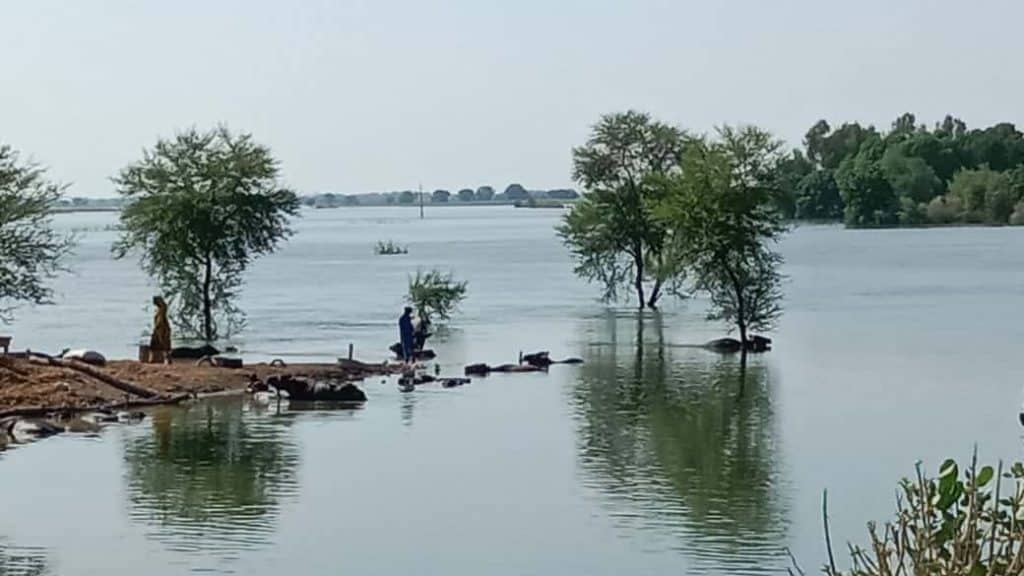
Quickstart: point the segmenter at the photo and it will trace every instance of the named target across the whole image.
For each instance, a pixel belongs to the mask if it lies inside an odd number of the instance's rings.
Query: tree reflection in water
[[[291,439],[288,418],[250,412],[241,398],[224,398],[183,408],[167,408],[153,413],[151,433],[126,440],[124,457],[127,465],[128,491],[132,518],[151,527],[150,535],[174,551],[203,553],[226,560],[234,559],[239,552],[269,543],[274,532],[282,501],[296,495],[299,451]]]
[[[760,358],[741,363],[739,356],[723,357],[700,349],[665,346],[661,316],[656,314],[639,323],[635,318],[609,318],[606,344],[589,348],[573,393],[579,424],[579,456],[586,483],[597,491],[615,519],[630,529],[655,530],[670,534],[670,543],[698,563],[697,570],[730,573],[776,573],[784,563],[789,510],[780,477],[780,450],[776,444],[769,372]],[[620,341],[622,325],[633,334]]]

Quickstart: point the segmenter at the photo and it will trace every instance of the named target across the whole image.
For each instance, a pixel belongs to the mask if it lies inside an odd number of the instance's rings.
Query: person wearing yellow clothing
[[[153,303],[157,309],[154,318],[154,327],[150,342],[149,351],[149,363],[168,363],[170,359],[171,341],[171,329],[167,314],[168,312],[168,306],[165,300],[160,296],[154,296]]]

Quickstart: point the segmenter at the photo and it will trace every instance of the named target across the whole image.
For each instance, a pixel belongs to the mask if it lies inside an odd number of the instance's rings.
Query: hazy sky
[[[1007,120],[1023,124],[1024,1],[1018,0],[866,0],[658,1],[454,0],[443,2],[268,0],[0,0],[0,139],[50,167],[55,178],[72,184],[69,195],[110,196],[109,177],[157,139],[189,126],[208,127],[220,122],[252,133],[280,157],[286,182],[301,192],[366,192],[414,188],[420,182],[427,190],[521,181],[528,189],[569,186],[571,147],[584,141],[590,127],[601,114],[634,107],[700,132],[722,123],[758,123],[794,144],[816,119],[857,120],[886,126],[898,114],[909,109],[930,123],[953,111],[972,126]]]

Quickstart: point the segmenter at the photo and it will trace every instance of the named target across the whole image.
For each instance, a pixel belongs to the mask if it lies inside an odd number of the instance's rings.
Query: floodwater
[[[469,297],[446,333],[433,342],[445,374],[457,374],[466,362],[513,362],[520,350],[550,349],[554,356],[582,356],[586,365],[553,367],[549,374],[498,375],[453,390],[424,386],[409,394],[376,379],[363,384],[370,401],[359,411],[299,410],[230,398],[153,412],[142,424],[110,426],[97,436],[62,436],[0,452],[0,574],[360,574],[784,574],[792,554],[810,574],[826,560],[821,527],[821,491],[828,489],[832,532],[842,564],[846,541],[864,542],[866,521],[891,517],[898,478],[912,473],[916,460],[932,471],[946,457],[969,458],[976,446],[982,460],[1022,460],[1020,343],[1024,340],[1024,229],[971,228],[851,232],[837,227],[801,226],[784,240],[786,309],[771,354],[740,361],[684,346],[722,335],[723,328],[704,321],[704,302],[693,300],[640,316],[629,307],[610,309],[594,299],[600,292],[573,277],[567,254],[553,232],[559,211],[455,207],[430,209],[422,222],[414,208],[311,210],[296,224],[297,234],[279,253],[259,261],[249,273],[242,304],[249,324],[236,341],[246,359],[333,359],[354,343],[357,358],[380,360],[394,335],[408,273],[438,265],[469,281]],[[12,331],[17,348],[92,347],[115,357],[131,357],[150,320],[146,304],[154,292],[133,262],[109,259],[114,214],[61,215],[56,223],[81,234],[73,275],[59,278],[57,306],[20,310]],[[408,256],[374,257],[371,245],[387,238],[409,245]]]

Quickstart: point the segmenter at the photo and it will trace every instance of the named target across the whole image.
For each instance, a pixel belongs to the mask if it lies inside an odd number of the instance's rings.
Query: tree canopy
[[[833,130],[824,119],[813,125],[804,140],[806,164],[793,161],[783,166],[783,189],[778,206],[789,216],[801,219],[841,219],[853,227],[969,223],[1016,224],[1021,222],[1014,214],[1024,215],[1024,189],[1019,183],[1024,181],[1024,136],[1012,123],[1000,123],[986,128],[971,129],[961,120],[948,115],[931,129],[918,122],[914,114],[906,113],[894,119],[888,132],[880,132],[873,127],[848,122]]]
[[[787,229],[784,217],[777,205],[781,142],[757,127],[719,128],[716,138],[695,138],[690,141],[681,161],[681,170],[667,178],[667,194],[660,202],[657,212],[664,225],[680,240],[682,263],[689,270],[693,290],[706,294],[710,302],[709,319],[726,321],[738,328],[741,342],[747,342],[749,330],[769,331],[781,312],[781,274],[777,271],[783,260],[772,246]]]
[[[53,293],[47,282],[62,268],[62,262],[73,246],[73,239],[53,229],[50,220],[52,208],[60,198],[63,187],[47,179],[45,169],[34,163],[21,161],[18,152],[6,145],[0,145],[0,321],[10,321],[16,303],[49,304]]]
[[[114,180],[119,193],[128,202],[121,214],[122,233],[113,250],[118,258],[138,251],[144,269],[172,300],[173,317],[180,330],[211,342],[241,326],[245,316],[235,303],[243,284],[243,274],[254,258],[275,251],[280,241],[290,235],[289,219],[298,213],[299,203],[294,193],[282,187],[278,181],[279,167],[268,148],[255,142],[249,134],[235,135],[223,126],[203,133],[192,128],[169,139],[160,139],[153,148],[144,151],[142,159],[124,168]]]
[[[640,307],[655,308],[666,284],[680,273],[677,259],[672,256],[673,241],[670,232],[653,217],[653,209],[663,194],[663,177],[677,170],[685,145],[686,135],[678,128],[654,120],[645,113],[630,111],[601,117],[585,144],[573,150],[573,177],[587,192],[566,217],[558,230],[571,251],[575,264],[575,272],[583,278],[602,285],[606,300],[618,299],[622,288],[632,287]]]

